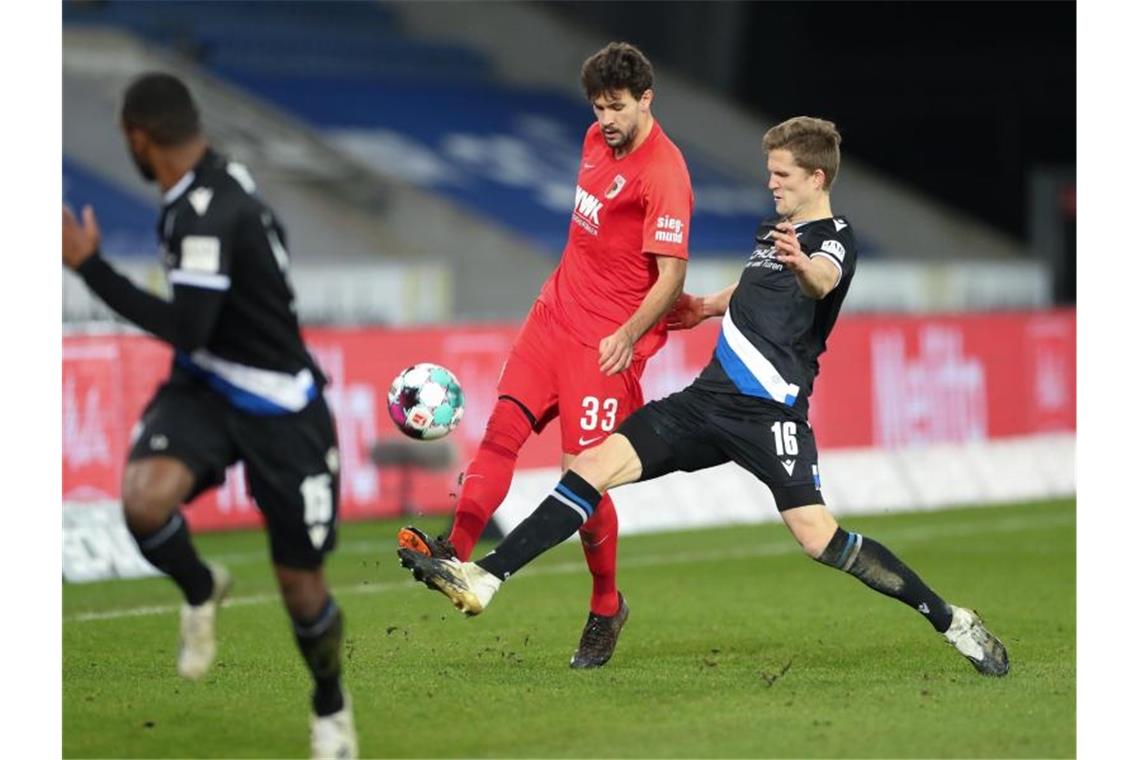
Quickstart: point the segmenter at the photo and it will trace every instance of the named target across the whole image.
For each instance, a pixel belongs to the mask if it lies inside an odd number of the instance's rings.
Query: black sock
[[[601,498],[601,494],[582,478],[570,470],[539,507],[504,538],[492,552],[475,563],[503,581],[541,554],[572,536],[593,513]]]
[[[344,698],[340,683],[341,669],[341,652],[343,636],[343,615],[334,599],[330,596],[322,612],[312,621],[294,620],[294,633],[298,646],[315,682],[312,704],[315,715],[323,717],[339,711],[344,707]]]
[[[208,600],[213,591],[213,577],[208,567],[202,561],[191,544],[189,532],[184,519],[179,512],[175,512],[169,521],[155,532],[146,535],[132,534],[143,556],[160,571],[172,578],[181,590],[188,604],[199,605]]]
[[[817,560],[851,574],[876,591],[900,600],[922,613],[937,631],[944,632],[949,628],[952,618],[952,611],[947,603],[932,590],[905,564],[888,549],[874,540],[857,533],[849,533],[839,526],[827,547]]]

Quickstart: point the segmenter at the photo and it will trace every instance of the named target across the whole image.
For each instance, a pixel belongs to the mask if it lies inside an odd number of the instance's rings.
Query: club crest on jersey
[[[613,182],[603,196],[607,199],[613,199],[622,190],[626,183],[625,178],[620,174],[615,176]]]

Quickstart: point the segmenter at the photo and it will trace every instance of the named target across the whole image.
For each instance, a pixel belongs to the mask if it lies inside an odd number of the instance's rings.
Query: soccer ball
[[[416,439],[429,440],[441,438],[456,428],[462,419],[464,408],[463,392],[454,375],[444,367],[430,363],[419,363],[400,372],[392,383],[388,394],[389,414],[396,425],[404,434]]]

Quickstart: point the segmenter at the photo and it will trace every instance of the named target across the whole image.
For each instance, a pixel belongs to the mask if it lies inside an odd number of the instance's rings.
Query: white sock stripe
[[[144,540],[139,541],[140,549],[149,551],[156,548],[164,543],[178,531],[182,524],[183,520],[180,513],[176,513],[167,524],[157,532]]]
[[[583,524],[588,518],[588,516],[582,508],[567,498],[563,496],[556,491],[553,491],[551,496],[572,509],[581,517]]]
[[[860,551],[863,540],[863,535],[855,533],[856,539],[849,558],[841,570],[847,573],[853,565]]]
[[[294,628],[297,634],[307,638],[311,638],[316,637],[323,633],[327,630],[337,615],[339,609],[334,600],[330,598],[330,602],[324,611],[324,614],[308,627],[302,626],[294,621]]]

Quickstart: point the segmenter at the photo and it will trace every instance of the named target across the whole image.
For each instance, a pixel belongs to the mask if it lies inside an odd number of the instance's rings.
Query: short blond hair
[[[824,172],[825,178],[823,189],[830,190],[839,170],[841,137],[834,122],[807,116],[796,116],[773,127],[766,132],[763,139],[764,151],[769,152],[779,149],[787,149],[792,155],[795,163],[810,174],[818,169]]]

